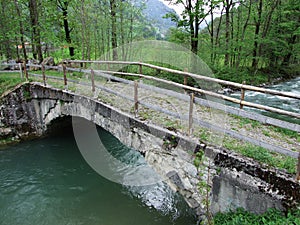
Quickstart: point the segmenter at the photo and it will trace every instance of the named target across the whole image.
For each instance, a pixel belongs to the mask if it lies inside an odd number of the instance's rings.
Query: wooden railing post
[[[300,151],[299,149],[298,161],[297,170],[296,177],[296,181],[299,181],[300,183]]]
[[[134,84],[134,109],[135,117],[137,117],[138,113],[138,81],[135,81]]]
[[[139,69],[139,74],[143,74],[142,65],[140,60]]]
[[[242,100],[243,102],[245,98],[245,88],[244,90],[243,85],[247,84],[246,83],[246,81],[243,81],[241,91],[241,98],[240,105],[240,109],[244,109],[243,108]]]
[[[95,70],[91,69],[91,76],[92,88],[92,92],[95,93],[95,84],[94,77],[95,77],[94,74],[95,76],[94,71]]]
[[[188,83],[188,76],[186,75],[184,75],[184,85],[186,86]],[[184,72],[188,72],[188,69],[186,68],[185,67]],[[184,91],[185,95],[187,92],[185,89]]]
[[[27,82],[28,80],[28,74],[26,66],[26,62],[25,60],[23,64],[24,68],[24,71],[26,79]]]
[[[67,81],[66,70],[66,66],[67,65],[63,64],[63,72],[64,80],[64,84],[66,91],[68,89],[67,86]]]
[[[188,130],[188,134],[189,136],[192,135],[193,118],[193,114],[194,98],[194,93],[191,93],[190,96],[189,112],[189,121]]]
[[[44,86],[46,86],[46,79],[45,70],[45,66],[46,65],[42,64],[42,73]]]
[[[187,85],[188,83],[188,76],[186,75],[184,75],[184,85]],[[184,72],[188,72],[188,69],[186,68],[185,67]]]

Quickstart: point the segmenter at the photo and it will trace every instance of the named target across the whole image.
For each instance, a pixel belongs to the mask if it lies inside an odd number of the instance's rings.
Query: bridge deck
[[[50,67],[53,69],[61,71],[59,76],[55,75],[53,76],[46,75],[47,79],[47,85],[50,85],[61,88],[67,88],[71,91],[95,98],[103,102],[107,103],[128,113],[136,114],[139,119],[185,134],[191,135],[203,142],[211,143],[217,145],[241,152],[247,156],[254,156],[247,152],[248,149],[253,148],[250,144],[262,147],[273,152],[272,155],[280,159],[289,156],[295,159],[299,157],[300,144],[299,140],[300,125],[286,122],[227,106],[223,103],[228,99],[223,96],[216,96],[211,92],[214,97],[221,98],[221,100],[207,101],[197,97],[191,98],[189,94],[184,93],[183,89],[193,91],[193,88],[180,84],[173,83],[174,87],[170,88],[172,85],[170,81],[162,81],[156,78],[147,77],[141,74],[132,74],[108,71],[98,71],[96,75],[90,70],[72,68],[68,68],[64,67]],[[140,78],[138,82],[134,83],[135,82],[110,75],[116,73],[121,76],[126,75]],[[43,75],[30,73],[30,79],[39,81],[43,81]],[[263,107],[267,110],[289,115],[290,113],[279,109]],[[287,133],[270,125],[286,128],[294,131],[293,136]],[[243,105],[247,105],[245,101],[230,98],[233,102]],[[207,92],[195,88],[196,93],[206,94]],[[91,83],[93,80],[96,87],[92,93]],[[290,115],[299,118],[300,114],[296,113]],[[261,155],[265,154],[259,149],[256,151]],[[298,159],[298,168],[300,165],[300,159]],[[287,93],[280,93],[283,95],[290,95]],[[41,67],[40,65],[30,65],[32,66]],[[73,76],[74,71],[77,75]],[[134,112],[137,110],[138,105],[138,113]],[[261,107],[257,105],[252,107]],[[300,174],[299,168],[297,173]]]
[[[249,142],[255,145],[267,148],[272,151],[282,153],[290,156],[294,158],[298,158],[298,151],[300,144],[298,137],[291,137],[275,130],[274,127],[261,124],[259,122],[241,118],[226,113],[226,112],[197,104],[194,104],[193,117],[194,122],[192,128],[194,137],[198,138],[202,142],[214,143],[215,145],[229,147],[226,145],[238,145],[238,142],[233,140],[236,138],[245,142]],[[184,134],[188,133],[189,96],[183,94],[182,90],[178,89],[168,90],[182,94],[182,99],[155,92],[154,90],[148,90],[144,88],[138,88],[139,111],[137,115],[140,119],[145,120],[149,122]],[[125,112],[134,114],[134,91],[133,84],[127,84],[112,81],[98,77],[95,82],[96,88],[95,94],[92,91],[90,85],[84,78],[75,82],[69,82],[68,86],[69,90],[98,99],[101,101],[120,109]],[[62,87],[61,83],[54,80],[48,80],[48,83],[54,86]],[[146,85],[150,81],[140,80],[140,85]],[[151,83],[151,87],[160,85]],[[158,87],[164,90],[165,87]]]

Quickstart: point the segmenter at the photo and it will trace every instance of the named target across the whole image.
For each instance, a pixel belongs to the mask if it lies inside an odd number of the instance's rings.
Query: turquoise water
[[[256,92],[246,91],[245,96],[245,100],[251,102],[259,104],[273,107],[293,112],[300,113],[300,100],[277,96]],[[300,77],[294,79],[274,85],[265,88],[292,93],[300,95]],[[280,115],[260,110],[251,108],[244,107],[244,109],[249,110],[255,111],[264,115],[273,117],[291,122],[300,124],[300,120],[295,118],[287,117],[289,116]],[[235,92],[237,93],[232,94],[233,97],[240,98],[240,92]],[[234,105],[238,107],[238,105]]]
[[[73,225],[77,224],[122,225],[189,225],[196,224],[195,217],[180,195],[175,194],[163,183],[142,187],[128,187],[106,180],[91,169],[82,157],[76,145],[72,132],[68,130],[61,134],[23,143],[0,150],[0,224],[7,225],[21,224],[25,225],[44,224],[68,224]],[[137,154],[134,150],[129,149],[116,140],[113,136],[103,130],[99,129],[103,143],[125,158]]]

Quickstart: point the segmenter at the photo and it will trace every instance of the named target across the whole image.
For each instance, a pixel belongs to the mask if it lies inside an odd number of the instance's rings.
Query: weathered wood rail
[[[61,66],[51,66],[28,64],[22,67],[19,63],[20,71],[20,76],[27,79],[31,76],[42,78],[44,85],[47,85],[47,79],[62,80],[66,90],[68,87],[68,82],[75,83],[90,87],[94,93],[96,88],[133,102],[135,115],[138,116],[139,105],[141,105],[159,112],[188,121],[188,125],[187,134],[191,136],[193,124],[199,125],[203,127],[211,129],[218,132],[223,132],[228,135],[241,140],[249,142],[255,145],[260,146],[269,150],[289,156],[298,159],[297,172],[296,178],[300,181],[300,153],[293,151],[242,135],[232,130],[228,130],[213,124],[197,119],[193,117],[193,105],[197,104],[224,111],[227,113],[247,118],[258,121],[262,123],[289,129],[300,133],[300,125],[291,123],[261,115],[256,113],[243,110],[243,106],[251,107],[300,119],[300,114],[276,108],[248,102],[244,100],[244,95],[246,90],[260,92],[300,100],[300,96],[292,93],[282,92],[269,89],[231,82],[181,71],[171,69],[140,62],[103,61],[92,61],[73,60],[65,63],[93,63],[108,65],[112,64],[125,65],[135,65],[139,66],[139,73],[129,73],[117,71],[105,70],[98,70],[68,67],[64,64]],[[150,104],[140,99],[138,92],[139,88],[148,90],[189,102],[189,107],[187,115],[180,115],[176,112],[167,110],[159,106]],[[186,81],[188,77],[216,83],[241,89],[241,99],[233,98],[229,96],[220,94],[210,91],[188,86]],[[114,80],[132,86],[134,90],[134,96],[125,96],[112,89],[103,86],[94,82],[97,76],[110,80]],[[184,77],[184,84],[176,83],[172,81],[162,79],[155,77],[142,74],[143,67],[146,67],[179,75]],[[158,82],[173,86],[190,92],[190,94],[184,94],[170,90],[163,89],[155,86],[148,85],[134,81],[121,78],[123,76],[129,76],[141,78]],[[229,107],[219,103],[206,100],[195,96],[194,93],[199,93],[238,104],[240,108]],[[90,81],[79,81],[68,78],[67,72],[78,72],[90,74]],[[46,75],[46,69],[58,70],[62,72],[63,76],[61,77]],[[26,71],[26,66],[40,68],[42,71],[42,75]]]

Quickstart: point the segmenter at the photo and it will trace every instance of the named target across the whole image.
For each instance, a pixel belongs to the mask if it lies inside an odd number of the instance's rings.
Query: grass
[[[10,144],[15,144],[13,143],[19,142],[19,139],[17,139],[13,137],[7,137],[9,138],[1,139],[0,140],[0,151],[1,149],[1,148],[5,147]]]
[[[298,132],[294,131],[284,128],[274,126],[270,125],[269,126],[265,126],[259,122],[251,119],[245,118],[240,117],[235,115],[228,115],[238,121],[239,127],[242,128],[246,126],[246,125],[250,125],[253,128],[264,128],[267,130],[262,130],[262,133],[266,136],[270,137],[271,136],[270,132],[273,132],[279,134],[284,137],[297,140],[297,142],[300,142],[300,136]]]
[[[256,215],[246,211],[242,209],[238,209],[236,212],[220,213],[216,214],[214,218],[214,225],[300,225],[300,210],[290,212],[285,215],[281,212],[278,211],[274,209],[272,209],[261,215]]]
[[[16,86],[18,84],[24,81],[25,81],[20,78],[20,74],[17,72],[15,73],[0,73],[0,95]]]
[[[299,143],[300,141],[300,136],[298,132],[290,130],[285,128],[277,127],[271,127],[271,129],[275,132],[280,133],[280,134],[291,138],[295,138]]]
[[[72,78],[72,79],[76,78],[79,79],[84,77],[84,74],[79,72],[67,72],[66,74],[67,78]],[[62,71],[48,70],[46,71],[45,72],[46,76],[63,77],[63,73]],[[31,73],[38,74],[42,75],[42,71],[40,70],[36,71],[32,71]]]
[[[242,127],[248,124],[250,124],[252,128],[257,128],[262,126],[262,124],[260,122],[246,118],[242,118],[242,117],[235,116],[235,118],[239,120],[239,126]]]
[[[225,137],[223,144],[224,147],[239,153],[247,157],[257,160],[257,161],[268,165],[268,166],[287,170],[287,172],[291,174],[295,174],[296,172],[296,168],[297,160],[291,157],[272,152],[268,150],[258,146],[243,142],[227,137]]]
[[[264,148],[250,144],[250,143],[240,141],[235,139],[228,136],[225,136],[221,144],[226,148],[238,153],[242,155],[253,159],[270,167],[286,170],[289,174],[295,174],[296,170],[297,160],[291,157],[283,155],[278,153],[272,152]],[[213,143],[217,135],[210,132],[210,131],[202,127],[195,135],[202,141]]]

